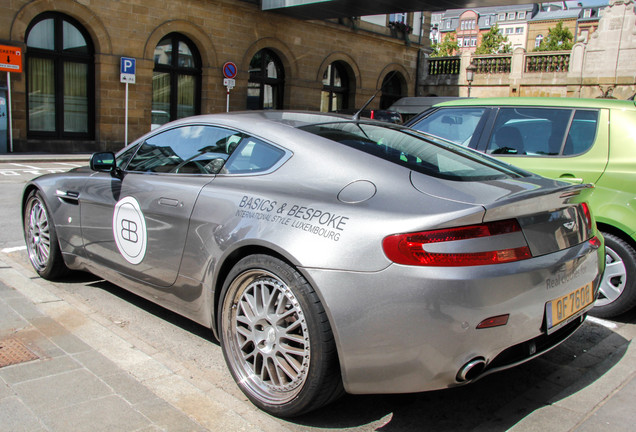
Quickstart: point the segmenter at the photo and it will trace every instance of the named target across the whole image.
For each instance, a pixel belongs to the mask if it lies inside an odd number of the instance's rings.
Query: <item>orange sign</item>
[[[22,51],[19,47],[0,45],[0,71],[5,71],[9,72],[22,73]]]

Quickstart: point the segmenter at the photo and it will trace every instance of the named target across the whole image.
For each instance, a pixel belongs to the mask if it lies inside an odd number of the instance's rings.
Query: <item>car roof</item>
[[[464,99],[436,104],[435,107],[454,106],[532,106],[555,107],[586,108],[603,108],[636,110],[636,103],[633,101],[610,99],[589,99],[546,97],[501,97],[497,98],[484,98]]]
[[[268,124],[270,125],[277,124],[290,126],[296,128],[309,125],[338,122],[349,122],[354,121],[350,115],[337,114],[332,112],[326,113],[310,111],[257,110],[253,111],[237,111],[226,113],[205,114],[182,118],[163,125],[160,129],[156,129],[157,132],[169,128],[186,124],[201,123],[207,123],[230,126],[237,126],[241,125],[249,129],[249,125],[253,126],[256,124]],[[363,121],[375,121],[366,119]]]

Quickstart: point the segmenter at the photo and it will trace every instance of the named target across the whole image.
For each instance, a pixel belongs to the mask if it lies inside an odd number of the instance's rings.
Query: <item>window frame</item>
[[[193,76],[195,81],[194,98],[194,116],[201,113],[202,68],[202,60],[198,49],[192,40],[180,33],[176,32],[171,32],[162,37],[156,46],[158,46],[167,39],[171,39],[171,46],[172,52],[179,52],[179,42],[185,43],[188,47],[195,63],[195,67],[183,67],[178,65],[179,55],[171,57],[170,65],[154,62],[153,73],[153,77],[156,72],[169,74],[170,87],[169,108],[169,121],[173,121],[183,117],[178,117],[178,101],[179,95],[178,91],[179,85],[179,76]],[[154,101],[154,88],[151,96]]]
[[[95,47],[89,33],[81,23],[72,17],[58,12],[44,12],[33,19],[29,24],[25,33],[25,43],[36,25],[48,19],[53,19],[54,45],[53,50],[26,46],[25,68],[26,86],[25,92],[26,106],[27,138],[39,139],[44,138],[58,140],[94,140],[96,119],[95,108]],[[51,60],[53,64],[54,100],[54,121],[55,127],[53,131],[31,130],[30,105],[31,105],[29,96],[31,84],[29,79],[31,58]],[[87,95],[86,99],[87,105],[86,113],[87,119],[86,132],[65,132],[64,127],[65,114],[64,105],[64,67],[65,63],[76,63],[86,65],[86,89]],[[73,26],[83,36],[88,52],[87,54],[71,52],[63,50],[64,36],[64,21]]]
[[[274,100],[274,109],[284,109],[285,77],[285,70],[281,59],[276,52],[269,48],[263,48],[255,53],[250,60],[250,65],[255,58],[260,52],[260,74],[249,72],[248,81],[248,92],[250,83],[259,85],[259,98],[257,110],[261,110],[266,109],[264,105],[265,99],[265,86],[269,86],[276,89],[276,96]],[[272,60],[276,68],[277,78],[272,78],[267,75],[267,57]],[[249,110],[255,108],[250,108],[246,102],[246,108]]]
[[[339,109],[332,110],[331,102],[335,94],[342,96],[342,103],[341,110],[349,109],[350,93],[351,84],[350,79],[350,73],[345,62],[341,61],[335,61],[330,63],[325,70],[325,74],[329,68],[335,68],[338,72],[343,85],[337,86],[334,84],[335,74],[331,73],[329,77],[329,84],[323,84],[321,90],[321,100],[322,98],[322,93],[328,93],[328,110],[325,112],[334,112]],[[323,81],[324,79],[324,73],[323,75]]]
[[[151,135],[132,143],[128,146],[121,150],[116,155],[116,161],[117,167],[123,171],[138,174],[154,176],[186,176],[190,175],[203,176],[242,176],[261,175],[268,174],[276,170],[294,155],[291,151],[258,136],[224,125],[197,122],[195,123],[182,124],[164,129],[159,129]],[[143,145],[149,140],[158,136],[164,133],[175,131],[187,127],[206,127],[226,130],[233,133],[227,136],[244,135],[238,146],[228,155],[223,166],[218,172],[202,173],[191,173],[169,172],[131,170],[130,165]],[[262,169],[235,171],[237,172],[228,172],[226,166],[231,163],[232,157],[235,154],[243,147],[245,139],[252,139],[257,141],[280,152],[281,156],[270,166]]]

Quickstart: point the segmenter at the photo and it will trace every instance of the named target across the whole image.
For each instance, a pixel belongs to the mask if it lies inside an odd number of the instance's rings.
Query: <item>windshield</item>
[[[525,176],[529,174],[513,167],[451,143],[428,139],[416,132],[408,129],[360,122],[340,122],[305,126],[298,128],[303,130],[340,143],[424,174],[445,179],[459,181],[466,181],[489,180]]]

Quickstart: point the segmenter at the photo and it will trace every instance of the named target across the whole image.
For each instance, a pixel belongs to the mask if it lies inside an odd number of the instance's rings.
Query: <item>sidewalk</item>
[[[0,163],[17,163],[40,162],[85,162],[87,165],[92,153],[63,154],[43,153],[0,153]]]
[[[31,299],[0,281],[0,431],[120,431],[143,430],[201,431],[205,428],[159,397],[125,371],[85,343],[71,331],[43,312]],[[39,292],[31,291],[30,296],[37,296],[37,303],[67,307],[62,300],[43,290]],[[82,319],[78,316],[71,319]]]
[[[8,255],[0,254],[0,432],[37,431],[84,432],[113,431],[240,431],[291,432],[284,423],[263,413],[242,398],[238,399],[216,387],[187,365],[178,363],[142,340],[134,337],[115,323],[95,312],[78,300],[61,297],[56,287],[26,271]]]

